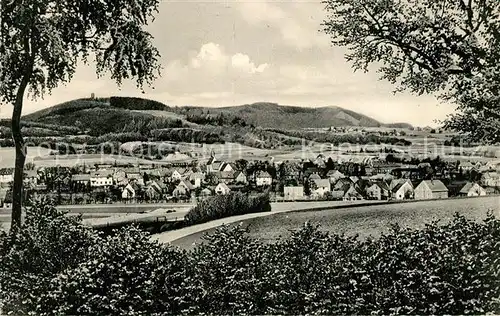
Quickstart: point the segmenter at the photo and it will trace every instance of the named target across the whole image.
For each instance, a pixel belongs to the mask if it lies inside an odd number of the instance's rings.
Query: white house
[[[216,186],[215,191],[215,193],[218,195],[227,195],[231,191],[229,187],[224,183],[220,183]]]
[[[129,183],[123,188],[122,192],[121,197],[126,200],[133,199],[136,197],[136,191],[134,187]]]
[[[242,172],[237,172],[234,181],[236,182],[234,183],[246,184],[248,183],[247,176]]]
[[[104,171],[98,171],[96,172],[92,172],[90,178],[90,183],[91,187],[101,187],[112,186],[113,184],[113,180],[112,173]]]
[[[182,180],[183,177],[181,171],[180,171],[176,169],[176,170],[173,171],[171,176],[171,180],[174,181],[178,181]]]
[[[468,182],[459,192],[461,196],[466,196],[470,197],[477,196],[483,196],[487,195],[487,194],[486,190],[476,183]]]
[[[1,169],[0,170],[0,183],[10,183],[14,181],[14,169],[10,168],[3,168]]]
[[[204,179],[204,177],[202,173],[196,172],[197,173],[192,173],[189,178],[195,189],[201,187],[202,183],[202,182]]]
[[[393,186],[391,190],[392,192],[392,198],[396,200],[402,200],[409,199],[413,198],[414,194],[414,190],[413,186],[409,180],[404,180],[406,181],[401,181],[397,183]],[[391,183],[392,187],[393,183]]]
[[[268,172],[264,171],[258,171],[256,177],[256,185],[259,186],[270,186],[272,183],[272,178],[270,174]]]

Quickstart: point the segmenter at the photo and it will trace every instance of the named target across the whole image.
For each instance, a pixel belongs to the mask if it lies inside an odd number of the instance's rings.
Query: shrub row
[[[266,244],[252,238],[240,226],[219,228],[213,235],[205,237],[205,242],[189,252],[152,242],[146,234],[133,227],[122,229],[109,236],[101,236],[87,229],[76,219],[70,218],[50,207],[38,205],[28,212],[22,233],[14,240],[5,235],[0,237],[0,300],[3,304],[3,313],[42,315],[101,315],[266,314],[500,314],[500,221],[490,216],[482,224],[457,216],[452,222],[440,226],[436,222],[416,231],[394,227],[391,232],[375,240],[326,234],[310,223],[273,244]]]
[[[185,215],[185,221],[187,225],[192,225],[207,222],[213,220],[232,216],[252,213],[265,212],[271,211],[269,194],[261,194],[254,196],[249,196],[240,192],[224,195],[216,196],[201,201]]]

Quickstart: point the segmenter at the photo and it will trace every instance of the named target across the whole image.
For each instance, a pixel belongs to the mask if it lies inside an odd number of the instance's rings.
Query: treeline
[[[186,120],[193,123],[201,125],[227,126],[239,126],[243,127],[250,126],[243,118],[230,114],[224,113],[220,113],[216,115],[202,112],[196,113],[186,113]]]
[[[271,211],[269,194],[262,194],[255,196],[249,196],[240,192],[225,195],[215,196],[201,201],[185,215],[185,224],[190,225],[199,224],[213,220],[227,217],[252,213],[265,212]]]
[[[224,143],[224,141],[219,134],[217,134],[205,131],[186,128],[173,128],[171,129],[164,129],[152,130],[151,133],[152,138],[157,141],[163,141],[186,142],[190,142],[211,144],[216,143]]]
[[[124,109],[135,110],[152,110],[167,111],[171,108],[162,103],[157,101],[144,99],[140,98],[130,97],[110,97],[109,102],[111,107]]]
[[[3,313],[18,315],[278,315],[326,315],[453,314],[500,314],[500,284],[498,276],[500,269],[500,221],[491,215],[482,223],[457,216],[445,225],[429,224],[420,230],[405,229],[394,226],[391,231],[377,239],[362,240],[355,237],[324,233],[311,223],[274,243],[268,244],[250,237],[240,226],[219,228],[192,251],[186,251],[151,241],[150,236],[133,227],[124,228],[106,236],[98,233],[83,225],[78,217],[68,216],[45,203],[28,208],[23,226],[16,238],[0,233],[0,301]]]
[[[406,146],[410,146],[412,143],[405,139],[386,136],[381,136],[373,134],[364,135],[360,134],[339,134],[327,133],[304,131],[289,131],[277,129],[267,129],[270,131],[293,137],[301,138],[321,143],[330,143],[334,145],[338,145],[347,143],[356,144],[386,144]]]

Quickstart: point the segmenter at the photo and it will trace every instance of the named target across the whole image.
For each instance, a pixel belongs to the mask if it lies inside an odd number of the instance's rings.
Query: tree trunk
[[[27,152],[21,132],[21,118],[24,94],[29,81],[29,76],[25,76],[22,80],[17,94],[12,115],[12,134],[15,146],[16,157],[15,162],[15,166],[14,181],[12,193],[13,203],[12,202],[11,230],[14,232],[18,231],[21,226],[22,215],[23,185],[24,164],[26,159]]]

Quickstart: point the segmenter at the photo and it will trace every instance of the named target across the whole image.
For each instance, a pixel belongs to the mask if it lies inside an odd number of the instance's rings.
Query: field
[[[0,168],[13,168],[15,161],[15,149],[12,147],[8,147],[6,148],[0,148]],[[26,163],[31,162],[36,158],[45,157],[49,157],[51,150],[46,148],[38,147],[28,147],[28,155],[26,159]]]
[[[257,218],[242,222],[243,227],[248,227],[251,236],[271,243],[281,237],[287,236],[292,231],[297,229],[307,221],[321,225],[321,229],[333,233],[353,235],[358,234],[362,239],[369,236],[378,237],[381,233],[388,232],[391,224],[398,223],[403,227],[414,228],[422,228],[426,224],[436,220],[443,222],[450,220],[456,212],[476,220],[484,219],[488,210],[492,210],[496,216],[500,217],[500,198],[497,196],[477,198],[434,201],[420,201],[412,203],[349,208],[323,211],[310,211],[286,213]],[[182,248],[189,249],[193,247],[195,243],[201,242],[203,234],[213,232],[214,229],[191,235],[173,242],[173,244]]]

